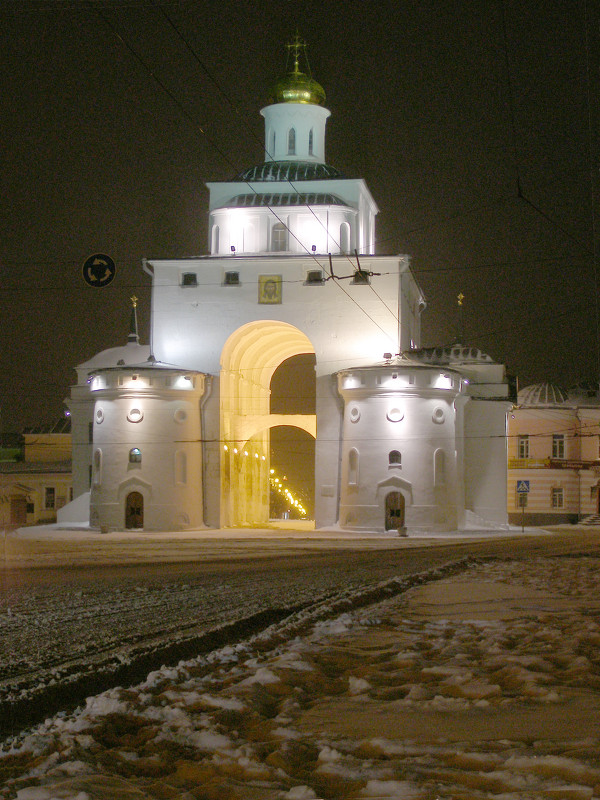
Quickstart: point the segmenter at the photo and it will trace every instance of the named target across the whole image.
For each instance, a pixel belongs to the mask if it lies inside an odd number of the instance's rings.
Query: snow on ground
[[[576,558],[535,558],[528,562],[501,560],[477,564],[456,575],[424,583],[376,604],[352,610],[352,597],[341,614],[339,604],[311,619],[303,611],[248,641],[152,673],[138,686],[113,689],[90,699],[77,713],[59,715],[12,744],[0,757],[1,800],[90,800],[142,798],[193,800],[288,800],[398,798],[433,800],[591,800],[600,796],[600,559],[585,556]]]

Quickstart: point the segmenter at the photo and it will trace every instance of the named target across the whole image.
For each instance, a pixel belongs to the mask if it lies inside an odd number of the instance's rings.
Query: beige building
[[[518,392],[518,403],[508,415],[508,503],[509,521],[514,524],[541,525],[575,522],[600,512],[600,446],[600,399],[598,387],[579,386],[568,392],[548,383],[530,385]]]
[[[54,426],[27,430],[24,435],[23,453],[21,458],[0,462],[0,526],[24,526],[57,521],[57,511],[72,500],[71,457],[71,437],[69,420],[62,420]]]

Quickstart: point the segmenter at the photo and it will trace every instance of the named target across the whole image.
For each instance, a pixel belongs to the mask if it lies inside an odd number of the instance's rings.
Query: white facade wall
[[[306,103],[276,103],[263,108],[260,113],[265,118],[265,161],[293,160],[312,161],[325,164],[325,134],[326,120],[330,115],[330,111],[322,106]],[[295,132],[295,145],[294,152],[290,154],[289,145],[289,131],[293,128]],[[309,147],[310,136],[312,130],[312,151]]]
[[[126,508],[128,495],[138,491],[143,497],[143,529],[148,530],[176,530],[203,527],[202,470],[202,447],[200,405],[204,389],[204,376],[187,372],[148,368],[142,370],[125,369],[98,371],[92,382],[91,391],[95,402],[92,482],[90,504],[90,525],[105,530],[121,530],[126,527]],[[141,461],[131,460],[130,453],[135,447],[140,451]]]
[[[345,223],[350,229],[347,249],[352,253],[355,249],[361,254],[375,254],[375,219],[378,209],[363,179],[323,179],[323,180],[207,183],[210,192],[209,245],[211,255],[230,255],[232,245],[237,254],[270,253],[275,251],[272,234],[273,224],[282,223],[288,227],[286,252],[294,254],[311,254],[313,244],[319,254],[342,252],[343,238],[341,228]],[[306,195],[317,194],[332,194],[341,199],[345,205],[322,205],[311,201],[310,209],[307,205],[279,205],[275,202],[264,206],[236,207],[230,204],[237,195],[292,195],[296,193]]]
[[[343,430],[340,514],[340,527],[382,531],[385,527],[385,503],[388,492],[401,492],[405,503],[405,526],[409,529],[445,530],[456,528],[461,510],[457,473],[455,399],[462,390],[460,375],[436,368],[398,365],[356,370],[344,370],[338,377],[338,388],[345,401]],[[391,455],[392,451],[399,453],[400,464]]]

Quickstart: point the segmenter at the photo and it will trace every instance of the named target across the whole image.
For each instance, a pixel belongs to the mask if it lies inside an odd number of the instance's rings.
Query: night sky
[[[351,177],[364,177],[379,206],[377,252],[407,253],[428,301],[423,330],[423,345],[450,343],[459,331],[456,295],[465,294],[463,338],[506,364],[522,385],[547,379],[566,386],[598,378],[598,259],[600,220],[592,214],[599,195],[600,8],[591,0],[328,0],[301,2],[254,0],[109,1],[3,0],[0,6],[1,142],[0,243],[0,401],[3,432],[53,421],[62,414],[62,402],[75,378],[73,367],[100,350],[122,344],[127,337],[130,295],[138,295],[142,341],[148,340],[149,283],[140,259],[199,255],[207,252],[207,181],[231,179],[239,171],[263,160],[263,120],[258,111],[268,102],[268,88],[285,68],[285,44],[297,30],[307,42],[313,76],[324,86],[331,115],[327,130],[327,161]],[[117,263],[117,277],[110,287],[93,290],[81,280],[82,261],[95,252],[107,252]]]

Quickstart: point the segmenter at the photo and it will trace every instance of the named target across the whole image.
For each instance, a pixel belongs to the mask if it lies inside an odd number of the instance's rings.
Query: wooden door
[[[405,500],[402,492],[389,492],[385,499],[385,530],[398,530],[404,527],[405,509]]]
[[[125,510],[125,527],[128,529],[136,529],[143,528],[143,518],[144,514],[143,503],[143,497],[141,493],[137,492],[132,492],[127,496]]]

